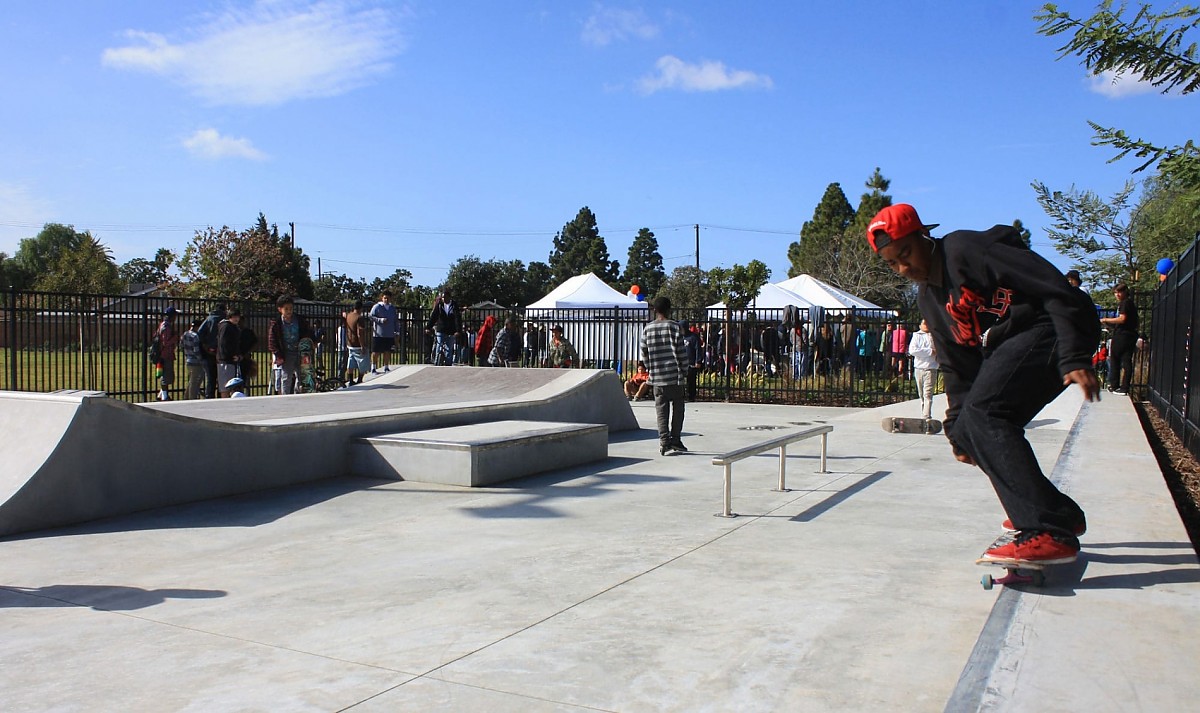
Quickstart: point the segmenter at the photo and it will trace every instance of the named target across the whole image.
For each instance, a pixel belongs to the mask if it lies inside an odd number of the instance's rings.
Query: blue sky
[[[260,211],[283,229],[295,222],[297,242],[324,270],[370,278],[409,268],[418,284],[437,285],[460,256],[547,261],[554,235],[586,205],[594,211],[611,256],[624,264],[631,239],[642,226],[656,232],[667,270],[695,262],[695,224],[699,224],[702,268],[763,260],[775,281],[786,279],[786,251],[831,182],[840,182],[854,206],[875,166],[892,181],[890,194],[948,230],[1022,221],[1033,231],[1035,248],[1066,269],[1043,233],[1048,222],[1028,184],[1037,179],[1058,190],[1076,185],[1108,196],[1129,180],[1133,162],[1106,163],[1112,152],[1092,146],[1089,119],[1160,143],[1181,144],[1195,131],[1194,98],[1156,95],[1133,82],[1089,77],[1074,57],[1055,61],[1062,39],[1036,35],[1036,2],[635,3],[552,0],[446,2],[129,0],[118,2],[49,0],[6,4],[0,19],[0,97],[0,251],[8,253],[50,221],[95,233],[121,263],[165,247],[182,252],[197,228],[250,226]],[[1089,15],[1095,3],[1065,2],[1059,5]]]

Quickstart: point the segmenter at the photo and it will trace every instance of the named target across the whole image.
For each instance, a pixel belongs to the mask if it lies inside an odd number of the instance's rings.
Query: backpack
[[[147,357],[150,364],[155,365],[159,364],[161,362],[162,354],[161,355],[162,347],[159,335],[157,333],[153,338],[147,350]]]

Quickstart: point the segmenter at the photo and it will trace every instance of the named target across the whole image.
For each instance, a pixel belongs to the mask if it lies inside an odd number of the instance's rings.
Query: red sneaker
[[[1061,542],[1046,532],[1023,533],[1013,540],[988,550],[981,559],[996,562],[1016,563],[1025,562],[1044,564],[1062,564],[1074,561],[1078,553],[1078,546]]]
[[[1013,525],[1011,519],[1005,519],[1002,524],[1002,529],[1013,534],[1019,532]],[[1076,537],[1082,537],[1086,532],[1087,528],[1085,523],[1079,523],[1072,531]]]

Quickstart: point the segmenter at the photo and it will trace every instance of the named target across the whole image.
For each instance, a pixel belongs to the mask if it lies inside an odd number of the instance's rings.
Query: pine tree
[[[590,271],[606,283],[613,284],[619,280],[619,261],[610,261],[605,239],[599,234],[595,214],[586,206],[581,208],[574,220],[565,224],[562,230],[554,239],[554,248],[548,259],[554,284],[560,284],[570,278]]]
[[[866,239],[866,230],[869,223],[880,210],[893,203],[891,196],[887,194],[890,184],[877,167],[864,185],[870,190],[862,195],[854,217],[847,229],[839,257],[838,271],[828,280],[835,286],[882,306],[900,307],[912,301],[913,291],[911,283],[893,272],[883,261],[876,256]]]
[[[659,294],[666,277],[663,265],[663,261],[654,233],[647,228],[641,228],[634,239],[629,249],[625,270],[622,279],[621,291],[627,291],[634,284],[638,285],[641,292],[648,299]]]
[[[829,279],[839,261],[838,257],[843,237],[850,222],[854,217],[854,211],[838,182],[833,182],[827,187],[821,200],[815,209],[811,220],[804,223],[800,233],[800,240],[791,244],[788,249],[788,257],[791,264],[787,275],[792,278],[802,274],[809,274],[822,279]]]

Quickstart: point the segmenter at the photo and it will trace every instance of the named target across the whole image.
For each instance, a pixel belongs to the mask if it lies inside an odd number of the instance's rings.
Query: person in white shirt
[[[914,374],[921,400],[923,418],[927,420],[931,418],[934,387],[937,377],[938,363],[936,359],[936,352],[927,323],[923,318],[918,332],[914,334],[909,345],[908,352],[913,358]]]

